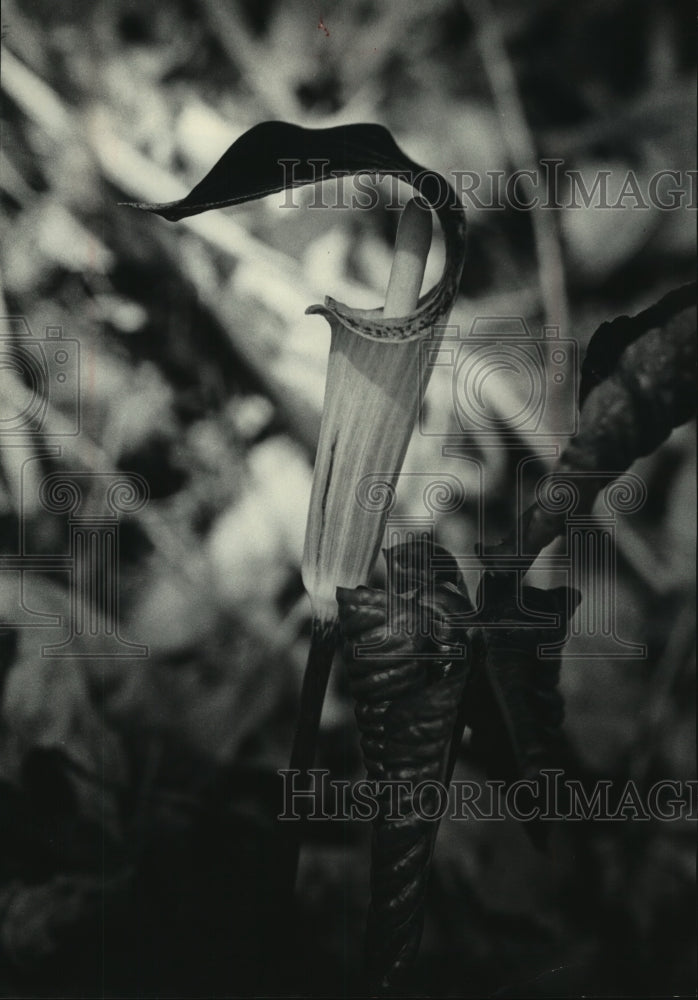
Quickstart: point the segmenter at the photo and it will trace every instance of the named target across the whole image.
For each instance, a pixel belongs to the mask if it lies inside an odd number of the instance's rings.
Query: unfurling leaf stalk
[[[601,325],[590,339],[582,369],[579,430],[564,450],[550,476],[563,484],[567,476],[574,477],[579,499],[575,514],[589,512],[600,489],[628,469],[635,460],[652,452],[679,426],[695,416],[697,399],[696,374],[696,284],[692,283],[672,291],[648,309],[633,317],[622,316]],[[540,551],[565,530],[565,515],[549,511],[536,502],[521,515],[517,532],[500,543],[486,548],[481,555],[486,564],[489,557],[510,554],[516,551],[516,536],[520,538],[530,566]]]
[[[379,782],[378,813],[373,825],[371,861],[371,895],[366,934],[366,981],[371,994],[389,992],[403,981],[416,956],[421,937],[428,880],[438,821],[425,819],[438,813],[438,788],[448,784],[452,736],[469,668],[463,632],[450,620],[471,609],[456,567],[452,581],[424,579],[409,570],[420,562],[407,544],[386,551],[389,574],[399,593],[390,597],[383,591],[364,588],[338,590],[340,621],[368,780]],[[382,631],[385,636],[372,655],[370,649],[357,656],[357,646],[374,645]],[[418,804],[413,794],[421,782],[426,782]]]

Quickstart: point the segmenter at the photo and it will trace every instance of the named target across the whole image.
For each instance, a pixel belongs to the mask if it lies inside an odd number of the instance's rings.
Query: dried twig
[[[502,134],[515,170],[535,170],[538,158],[535,142],[527,122],[513,67],[505,46],[497,12],[488,0],[463,0],[464,7],[475,25],[483,69],[487,77],[502,124]],[[562,250],[553,211],[537,211],[530,213],[537,255],[539,279],[546,323],[559,326],[565,332],[569,321]]]

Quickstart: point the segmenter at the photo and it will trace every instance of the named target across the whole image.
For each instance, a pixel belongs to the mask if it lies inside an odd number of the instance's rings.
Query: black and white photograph
[[[578,998],[698,997],[696,679],[696,121],[696,5],[672,0],[1,0],[0,143],[0,996],[12,1000],[208,1000],[321,997]]]

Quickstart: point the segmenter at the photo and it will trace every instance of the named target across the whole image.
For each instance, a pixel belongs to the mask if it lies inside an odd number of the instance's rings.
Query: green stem
[[[471,708],[469,701],[473,696],[470,684],[467,679],[462,693],[455,721],[446,764],[445,779],[447,788],[452,780],[460,751],[467,718]],[[484,641],[482,629],[476,626],[470,629],[468,644],[466,650],[466,664],[467,676],[471,676],[483,667],[481,662],[485,655]]]
[[[294,780],[294,788],[307,788],[310,783],[309,771],[314,763],[322,710],[330,672],[337,641],[337,624],[333,621],[328,622],[314,617],[313,621],[310,646],[302,687],[299,715],[290,758],[289,769],[300,772]],[[298,822],[284,824],[284,838],[281,850],[283,865],[281,876],[289,896],[294,892],[302,838],[306,820],[302,819]]]
[[[299,821],[278,821],[276,847],[267,874],[266,886],[269,903],[267,919],[267,936],[277,949],[278,962],[264,962],[260,968],[259,995],[278,995],[280,987],[285,996],[288,988],[295,980],[297,958],[302,948],[294,907],[294,893],[302,841],[307,821],[302,811]],[[309,771],[314,763],[322,709],[336,644],[337,624],[314,617],[309,651],[302,687],[299,714],[288,769],[299,772],[292,783],[296,790],[309,787]]]

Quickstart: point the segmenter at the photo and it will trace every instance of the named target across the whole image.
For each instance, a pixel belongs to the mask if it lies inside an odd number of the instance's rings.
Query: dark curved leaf
[[[465,217],[461,203],[453,189],[441,175],[423,168],[402,152],[387,129],[379,124],[353,124],[321,129],[310,129],[279,121],[259,123],[235,141],[198,185],[182,200],[163,204],[129,203],[134,207],[154,213],[174,222],[212,209],[235,205],[282,191],[337,176],[363,172],[397,176],[411,184],[439,217],[444,233],[446,248],[444,272],[439,283],[421,298],[414,312],[398,320],[382,321],[379,310],[355,310],[328,298],[323,306],[311,306],[308,311],[328,314],[362,335],[377,339],[411,339],[443,319],[455,298],[463,265],[465,244]]]
[[[579,405],[581,409],[590,392],[613,372],[626,348],[646,332],[655,327],[662,327],[677,314],[696,305],[697,283],[690,283],[671,291],[655,304],[633,317],[621,316],[602,324],[591,337],[582,365],[579,395]]]
[[[589,511],[600,489],[629,468],[635,460],[652,452],[679,426],[695,416],[697,399],[696,371],[698,338],[696,314],[696,284],[689,284],[671,292],[652,307],[632,318],[622,317],[601,326],[593,336],[584,362],[579,431],[566,447],[551,475],[562,485],[570,477],[579,499],[575,511],[577,515]],[[565,530],[566,514],[549,512],[534,502],[519,518],[518,530],[499,543],[481,548],[479,554],[487,566],[491,558],[517,552],[517,535],[522,541],[530,566],[538,553]],[[497,574],[489,572],[492,583]]]
[[[553,473],[560,482],[572,475],[579,498],[575,514],[590,510],[598,492],[612,478],[621,474],[637,459],[652,452],[679,426],[695,415],[697,397],[696,374],[696,308],[694,304],[669,314],[662,326],[653,326],[632,340],[619,356],[611,373],[589,393],[581,410],[579,431],[564,450]],[[526,551],[537,553],[564,530],[565,515],[552,513],[536,505],[522,517]],[[654,315],[665,315],[666,310],[661,301]]]
[[[239,204],[285,190],[326,179],[340,172],[349,174],[361,171],[394,174],[406,177],[419,173],[423,168],[409,159],[398,147],[388,129],[378,124],[352,124],[320,129],[311,129],[279,121],[269,121],[254,126],[236,140],[201,181],[182,200],[160,204],[137,203],[132,206],[153,212],[172,222],[213,209]]]
[[[696,314],[696,283],[673,290],[653,306],[634,317],[622,317],[602,325],[593,336],[585,357],[580,395],[580,424],[578,434],[569,442],[551,475],[562,484],[571,475],[579,498],[575,514],[589,512],[600,489],[628,469],[635,460],[654,451],[674,429],[695,416],[697,397],[696,373],[698,336]],[[497,544],[480,547],[478,554],[487,566],[493,557],[517,553],[517,537],[522,539],[530,566],[538,553],[565,530],[565,514],[551,513],[535,502],[519,516],[518,530]],[[492,586],[498,573],[487,573]]]

